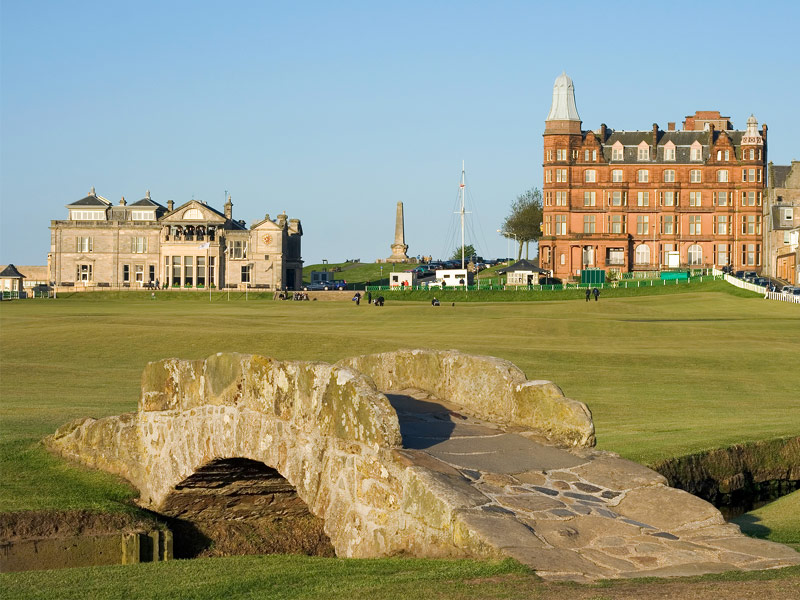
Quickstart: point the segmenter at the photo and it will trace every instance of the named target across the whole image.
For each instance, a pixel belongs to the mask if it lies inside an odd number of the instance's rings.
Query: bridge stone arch
[[[593,450],[594,430],[587,406],[568,398],[550,381],[528,381],[522,372],[507,361],[449,351],[405,350],[344,360],[335,365],[318,362],[281,361],[256,355],[216,354],[204,360],[164,360],[147,365],[143,373],[138,412],[95,420],[88,417],[66,424],[44,441],[53,452],[122,476],[139,489],[141,505],[160,513],[177,487],[210,464],[234,460],[256,461],[275,471],[291,485],[312,514],[323,521],[325,531],[339,556],[515,557],[544,577],[585,581],[599,578],[693,574],[736,569],[761,569],[800,563],[800,555],[787,547],[746,538],[711,505],[683,491],[667,487],[665,479],[653,471],[607,452]],[[442,409],[429,414],[409,414],[407,407],[415,401]],[[402,424],[426,443],[403,448]]]
[[[214,460],[240,458],[260,462],[275,470],[291,484],[312,513],[324,521],[326,531],[339,556],[364,557],[401,553],[431,556],[496,556],[499,552],[473,536],[455,517],[447,500],[453,496],[446,483],[422,467],[410,467],[396,451],[402,447],[397,415],[385,395],[378,391],[368,377],[345,367],[313,362],[280,361],[255,355],[217,354],[201,361],[170,359],[148,364],[142,375],[142,391],[137,412],[97,420],[89,418],[68,423],[47,440],[48,446],[62,455],[124,477],[140,491],[139,504],[158,513],[174,487]]]

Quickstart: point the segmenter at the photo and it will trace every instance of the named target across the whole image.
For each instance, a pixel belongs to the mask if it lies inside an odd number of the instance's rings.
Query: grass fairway
[[[800,491],[796,491],[762,507],[740,516],[732,521],[741,527],[743,532],[751,536],[762,538],[788,545],[800,552]]]
[[[800,369],[790,367],[800,353],[800,311],[796,305],[710,292],[611,298],[595,301],[543,301],[532,303],[464,303],[433,308],[429,304],[392,302],[382,308],[348,302],[277,302],[216,294],[211,303],[204,294],[126,295],[110,301],[89,293],[65,299],[2,303],[0,310],[2,398],[0,456],[5,485],[0,488],[0,511],[52,508],[110,508],[131,493],[108,476],[71,467],[47,455],[36,443],[65,422],[76,417],[110,415],[136,410],[141,372],[146,362],[166,357],[202,358],[218,351],[256,353],[286,359],[335,361],[351,355],[412,347],[449,348],[506,358],[521,367],[531,379],[549,379],[559,384],[567,395],[587,403],[593,412],[600,447],[647,464],[671,456],[742,442],[795,434],[800,430]]]

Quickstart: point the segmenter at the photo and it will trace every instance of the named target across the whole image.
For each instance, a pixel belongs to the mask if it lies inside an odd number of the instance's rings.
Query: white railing
[[[792,294],[785,294],[781,292],[766,292],[765,299],[769,299],[774,300],[799,304],[800,304],[800,296]]]
[[[757,285],[743,281],[728,274],[725,274],[724,279],[729,283],[737,287],[761,294],[766,294],[766,288],[762,286]]]
[[[764,299],[768,299],[793,303],[800,303],[800,297],[793,294],[785,294],[781,292],[776,292],[768,291],[765,287],[746,282],[725,273],[724,279],[729,283],[737,287],[761,294],[764,294]]]

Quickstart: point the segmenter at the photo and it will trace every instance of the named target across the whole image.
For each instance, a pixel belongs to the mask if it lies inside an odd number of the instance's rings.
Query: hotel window
[[[662,233],[664,234],[671,235],[675,233],[674,225],[675,223],[675,219],[674,215],[664,215],[662,218]]]
[[[675,152],[675,148],[670,147],[664,149],[664,160],[669,161],[674,161],[676,158]]]
[[[556,152],[556,160],[561,161],[565,161],[568,159],[567,150],[565,149],[557,149]]]
[[[662,252],[661,253],[661,264],[666,265],[668,264],[668,254],[675,251],[675,244],[663,244],[661,248]]]
[[[728,177],[728,170],[718,170],[717,173],[717,182],[728,182],[729,178]]]
[[[755,153],[753,148],[749,149],[749,158],[750,160],[754,160],[755,156]]]
[[[624,151],[623,147],[615,147],[613,148],[612,149],[612,160],[623,160],[623,155]]]
[[[702,193],[698,191],[699,192],[689,192],[689,207],[698,207],[702,205]]]
[[[584,155],[584,160],[585,162],[589,162],[590,152],[589,150],[585,150]]]
[[[130,265],[126,264],[124,265],[123,266],[123,275],[122,277],[123,283],[129,283],[130,281]]]
[[[209,284],[213,286],[215,279],[215,256],[209,256]]]
[[[587,170],[584,172],[585,178],[585,182],[589,183],[593,183],[596,182],[596,171],[594,170]]]
[[[134,265],[134,281],[140,284],[144,282],[144,265],[140,264],[136,264],[138,265]]]
[[[556,206],[567,206],[567,192],[565,191],[560,191],[556,192]]]
[[[548,161],[552,161],[552,150],[547,150],[546,155],[546,160]]]
[[[747,176],[747,169],[742,169],[742,182],[746,182],[748,181]]]
[[[244,283],[250,283],[250,276],[251,272],[250,265],[243,265],[241,268],[241,282]]]
[[[155,220],[155,213],[152,211],[145,211],[134,210],[132,213],[132,220],[137,221],[142,221]]]
[[[717,215],[715,223],[715,234],[722,235],[728,235],[728,219],[727,215]]]
[[[760,264],[760,244],[754,244],[742,244],[742,264],[748,266],[754,266]]]
[[[701,215],[689,215],[689,235],[702,235],[701,219]]]
[[[649,234],[649,215],[637,215],[637,235],[645,236]]]
[[[617,191],[613,191],[611,195],[611,206],[622,206],[622,192]]]
[[[690,160],[697,161],[702,160],[702,147],[698,145],[699,146],[693,146],[690,151]]]
[[[564,183],[568,182],[567,169],[556,169],[556,181],[559,182],[564,182]]]
[[[230,259],[247,259],[247,241],[243,240],[233,240],[229,242],[228,251]]]
[[[757,197],[756,192],[752,191],[750,192],[742,192],[742,206],[755,206]]]
[[[749,180],[751,181],[755,181],[760,182],[761,180],[761,170],[759,169],[749,169]]]
[[[583,233],[595,233],[596,227],[596,215],[593,214],[589,215],[584,215],[584,226]]]
[[[688,247],[688,260],[689,264],[693,266],[697,266],[702,264],[703,253],[701,245],[695,244]]]
[[[566,255],[563,253],[560,254],[560,260],[559,258],[560,263],[562,266],[565,265],[566,261]]]
[[[729,161],[730,159],[730,151],[725,149],[724,156],[725,161]]]
[[[649,182],[649,170],[642,169],[637,171],[637,181],[641,183],[644,183]]]
[[[728,206],[728,192],[714,192],[714,203],[718,206]]]
[[[637,159],[641,161],[644,160],[649,160],[650,152],[649,146],[643,145],[638,148]]]
[[[701,183],[702,179],[701,172],[701,170],[690,170],[690,182],[693,183]]]
[[[592,206],[592,207],[596,205],[596,192],[593,191],[589,192],[587,190],[584,194],[584,206]]]
[[[544,235],[552,235],[552,223],[551,225],[552,217],[550,216],[545,216],[544,219]]]
[[[637,194],[637,206],[644,207],[649,206],[649,192],[645,191],[638,191]]]
[[[622,182],[623,180],[623,171],[619,169],[614,169],[616,170],[612,170],[612,182]]]
[[[80,264],[76,266],[76,281],[93,281],[93,265],[89,264]]]
[[[675,193],[672,191],[662,192],[662,202],[663,206],[674,206]]]
[[[155,272],[155,265],[150,264],[152,265],[149,265],[148,273],[149,277],[148,281],[152,283],[154,282],[156,277]]]
[[[566,223],[567,219],[566,215],[555,215],[555,235],[566,235]]]
[[[592,150],[592,161],[595,162],[597,161],[597,150]]]
[[[93,237],[76,237],[76,252],[81,252],[86,253],[93,252]]]
[[[625,233],[623,217],[622,215],[608,215],[608,233],[619,234]]]
[[[635,264],[640,265],[648,265],[650,262],[650,247],[645,244],[640,244],[635,251]]]
[[[663,176],[664,174],[664,182],[675,182],[675,171],[673,170],[665,170]]]
[[[756,235],[761,233],[760,215],[745,215],[742,219],[742,234],[747,235]]]
[[[552,181],[552,170],[546,170],[545,173],[545,182],[547,183],[551,183]]]
[[[727,244],[717,244],[715,252],[716,253],[715,260],[716,265],[721,266],[725,266],[729,264],[729,253]]]
[[[720,150],[718,150],[716,155],[717,161],[721,161],[722,159],[722,151]]]
[[[131,237],[131,253],[147,253],[147,237]]]

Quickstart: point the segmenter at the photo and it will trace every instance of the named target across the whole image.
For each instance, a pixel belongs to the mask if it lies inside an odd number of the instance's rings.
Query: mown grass
[[[740,526],[743,532],[750,536],[757,537],[788,545],[800,551],[800,491],[796,491],[764,506],[734,519],[733,522]]]
[[[140,373],[147,362],[167,357],[202,358],[219,351],[263,354],[283,359],[336,361],[347,356],[412,347],[450,349],[505,358],[517,364],[532,379],[552,379],[569,396],[586,402],[593,411],[599,446],[643,463],[736,443],[795,434],[800,428],[800,411],[796,410],[800,370],[786,367],[800,354],[800,311],[797,306],[711,291],[657,296],[601,297],[600,302],[568,301],[460,303],[435,308],[426,303],[392,302],[381,308],[344,302],[279,302],[241,294],[216,293],[209,302],[207,294],[161,293],[152,301],[149,294],[75,294],[55,300],[11,302],[0,305],[0,379],[2,386],[0,446],[0,510],[93,508],[107,511],[129,498],[132,492],[109,476],[72,466],[48,456],[38,441],[69,420],[85,416],[98,417],[136,410]]]
[[[364,599],[375,600],[456,600],[502,598],[511,600],[532,599],[562,600],[616,598],[616,592],[633,590],[636,598],[648,598],[664,591],[664,581],[651,579],[607,581],[588,586],[542,582],[526,568],[511,560],[495,561],[400,559],[331,559],[275,555],[204,559],[120,566],[82,568],[6,574],[0,575],[0,583],[8,600],[50,600],[54,598],[90,598],[97,600],[126,598],[215,600],[219,598],[289,600],[311,599],[342,600]],[[683,593],[676,597],[713,597],[696,593],[708,588],[719,589],[718,582],[726,583],[728,593],[735,591],[742,582],[777,582],[781,589],[796,589],[794,583],[800,575],[800,567],[779,570],[744,573],[738,572],[676,580]]]

